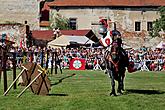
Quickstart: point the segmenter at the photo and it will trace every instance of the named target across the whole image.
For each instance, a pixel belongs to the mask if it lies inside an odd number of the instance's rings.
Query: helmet
[[[99,28],[99,34],[100,34],[104,35],[107,31],[107,28],[103,25],[102,24]]]
[[[116,35],[121,36],[121,33],[117,30],[112,30],[112,36],[118,36]]]

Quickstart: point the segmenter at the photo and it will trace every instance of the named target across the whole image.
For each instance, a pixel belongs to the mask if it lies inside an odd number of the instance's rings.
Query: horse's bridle
[[[110,57],[110,54],[108,59],[115,67],[115,71],[118,72],[118,66],[119,60],[116,62],[113,61],[111,55]]]
[[[114,62],[112,59],[112,56],[110,56],[114,54],[117,55],[117,52],[111,52],[111,54],[107,56],[108,61],[109,61],[114,65],[116,73],[117,71],[118,73],[118,66],[119,60],[116,61],[118,62]]]

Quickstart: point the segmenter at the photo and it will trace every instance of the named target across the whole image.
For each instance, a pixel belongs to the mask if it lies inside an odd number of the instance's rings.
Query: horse
[[[116,95],[115,86],[115,80],[118,81],[118,89],[117,91],[119,95],[120,95],[124,94],[121,92],[124,91],[124,80],[126,68],[125,69],[126,65],[125,65],[128,60],[128,58],[122,54],[121,50],[120,52],[121,47],[120,47],[116,44],[112,44],[110,48],[109,46],[108,50],[107,48],[104,55],[105,64],[107,71],[108,76],[111,78],[111,83],[112,89],[110,95],[111,97],[111,95],[118,96]]]

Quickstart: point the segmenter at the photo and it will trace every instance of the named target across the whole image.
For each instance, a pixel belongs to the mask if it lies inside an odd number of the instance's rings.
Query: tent
[[[130,50],[128,49],[132,49],[133,48],[125,44],[123,45],[123,49]]]
[[[165,42],[161,41],[156,47],[157,48],[161,48],[159,49],[165,48]]]
[[[72,43],[83,44],[87,44],[94,43],[94,42],[85,36],[73,36],[67,35],[63,35],[59,37],[54,40],[53,40],[49,42],[48,41],[48,46],[53,47],[65,47],[71,44]]]

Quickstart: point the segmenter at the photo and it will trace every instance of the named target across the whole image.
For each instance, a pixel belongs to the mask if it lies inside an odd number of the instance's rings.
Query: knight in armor
[[[107,22],[103,19],[100,20],[101,25],[100,25],[101,27],[99,29],[99,34],[102,35],[102,36],[99,41],[99,42],[92,44],[92,48],[93,47],[103,46],[105,49],[105,53],[104,51],[105,55],[107,53],[106,51],[112,52],[111,51],[111,45],[112,47],[113,43],[116,43],[118,45],[120,54],[123,55],[123,56],[125,59],[124,63],[125,62],[124,66],[127,67],[128,67],[129,63],[128,56],[126,52],[122,47],[122,43],[121,34],[117,29],[116,31],[116,23],[114,23],[114,30],[110,31],[108,30],[108,26]]]
[[[112,46],[114,42],[115,43],[118,45],[120,54],[123,55],[124,59],[125,57],[125,65],[124,63],[125,67],[128,67],[129,63],[129,60],[128,55],[124,49],[122,47],[122,43],[123,45],[120,32],[116,30],[113,30],[112,33]]]

